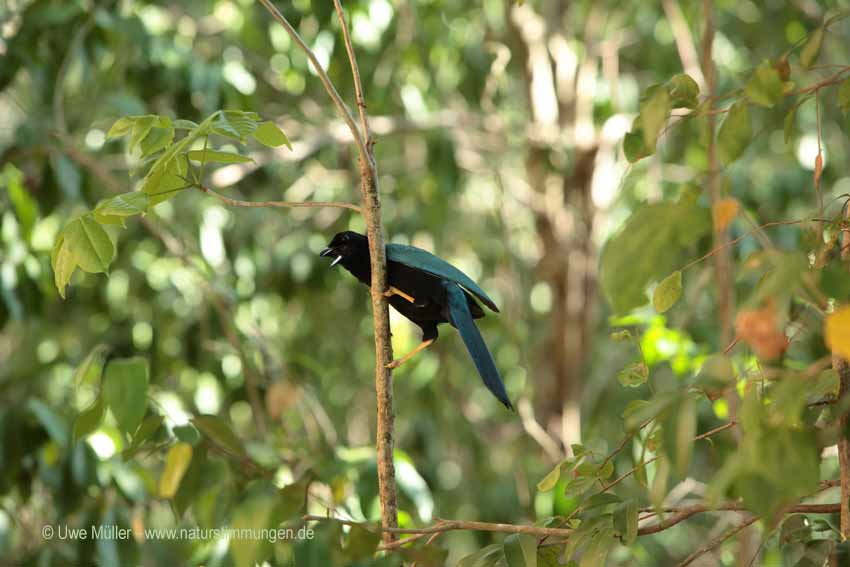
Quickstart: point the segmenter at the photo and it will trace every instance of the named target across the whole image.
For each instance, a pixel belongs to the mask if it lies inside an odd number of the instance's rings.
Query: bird
[[[502,379],[489,350],[474,321],[486,315],[478,301],[494,312],[500,312],[495,303],[475,281],[451,264],[429,252],[417,247],[393,243],[388,243],[386,247],[388,289],[385,293],[391,306],[422,330],[422,342],[408,354],[387,364],[388,368],[397,368],[436,341],[438,337],[438,325],[448,323],[457,329],[486,387],[509,411],[514,409],[506,392]],[[336,234],[327,246],[320,252],[320,256],[333,258],[330,267],[341,265],[363,284],[371,286],[371,269],[368,236],[352,231],[344,231]]]

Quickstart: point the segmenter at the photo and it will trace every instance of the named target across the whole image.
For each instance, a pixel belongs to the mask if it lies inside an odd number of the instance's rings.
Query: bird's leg
[[[411,303],[415,304],[415,299],[410,295],[404,292],[393,286],[390,286],[386,292],[384,292],[384,296],[389,298],[394,295],[398,295],[402,297]]]
[[[390,369],[394,369],[397,368],[409,360],[418,353],[426,348],[432,344],[436,339],[431,337],[430,339],[424,340],[414,349],[410,352],[405,355],[401,358],[393,361],[387,364],[386,367]]]

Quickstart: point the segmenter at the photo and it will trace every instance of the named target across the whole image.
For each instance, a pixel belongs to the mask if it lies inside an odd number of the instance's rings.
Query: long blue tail
[[[513,409],[504,387],[502,379],[491,355],[474,321],[467,302],[467,298],[460,286],[452,282],[445,282],[452,325],[457,328],[474,363],[485,385],[495,396],[502,403],[509,409]]]

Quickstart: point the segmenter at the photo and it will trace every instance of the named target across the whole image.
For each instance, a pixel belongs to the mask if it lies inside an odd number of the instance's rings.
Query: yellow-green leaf
[[[850,109],[850,78],[848,78],[843,81],[839,87],[838,92],[838,99],[839,107],[845,115]]]
[[[671,104],[670,96],[666,88],[659,86],[649,88],[644,99],[640,104],[640,123],[643,133],[645,146],[654,151],[659,134],[665,125],[668,116],[670,112]]]
[[[187,152],[189,159],[199,162],[210,163],[240,163],[255,162],[252,158],[235,153],[207,149],[205,150],[194,150]]]
[[[617,378],[621,385],[625,387],[637,387],[645,383],[648,378],[648,367],[642,362],[636,362],[628,365],[618,373]]]
[[[122,453],[122,459],[125,461],[129,460],[142,445],[147,440],[158,430],[162,423],[164,418],[160,415],[153,415],[146,418],[141,424],[133,436],[130,445]]]
[[[97,376],[96,381],[99,382],[103,368],[103,360],[108,349],[107,345],[99,344],[93,348],[82,362],[76,369],[73,378],[73,382],[76,389],[87,380],[93,367],[97,369]]]
[[[148,366],[146,359],[137,357],[122,359],[112,359],[106,366],[103,382],[103,394],[105,401],[115,418],[119,428],[129,435],[136,431],[143,418],[147,408]]]
[[[267,121],[259,125],[252,135],[258,142],[269,147],[278,147],[285,144],[291,151],[292,147],[288,138],[284,132],[273,122]]]
[[[563,463],[560,463],[550,471],[542,480],[538,482],[537,487],[538,491],[545,492],[552,490],[559,481],[561,473],[561,467]]]
[[[720,128],[717,139],[719,156],[724,166],[732,163],[742,155],[751,141],[753,135],[749,109],[747,101],[741,100],[732,105]]]
[[[749,100],[758,105],[771,108],[776,104],[781,101],[784,96],[783,89],[783,84],[778,72],[769,62],[764,61],[757,69],[745,86],[745,93]]]
[[[72,437],[73,443],[95,431],[99,426],[104,416],[105,408],[102,397],[98,396],[94,403],[79,414],[74,420]]]
[[[77,266],[89,273],[106,272],[115,254],[114,244],[105,230],[99,223],[95,221],[91,213],[87,213],[70,221],[59,234],[51,254],[51,263],[54,271],[55,283],[60,294],[64,298],[65,288]]]
[[[159,481],[159,492],[161,497],[166,498],[172,498],[176,493],[182,479],[189,467],[192,456],[192,447],[185,443],[177,443],[169,449],[166,459],[165,467]]]
[[[655,289],[653,295],[653,305],[657,313],[663,313],[670,309],[680,298],[682,291],[682,275],[680,271],[675,271],[659,283]]]
[[[698,106],[699,87],[695,80],[686,74],[677,74],[669,80],[666,85],[671,101],[671,108],[686,108],[693,109]]]
[[[134,121],[131,117],[122,117],[113,124],[106,135],[107,139],[124,136],[132,128]]]
[[[824,27],[820,27],[811,34],[800,52],[800,64],[804,69],[808,69],[812,65],[819,55],[823,41],[824,35]]]
[[[203,434],[215,442],[237,455],[244,455],[245,453],[242,443],[225,421],[218,417],[210,415],[203,415],[193,418],[191,421]]]
[[[109,222],[111,217],[128,217],[146,212],[149,204],[149,197],[146,193],[139,191],[130,192],[118,195],[100,202],[94,210],[94,217],[101,222]]]

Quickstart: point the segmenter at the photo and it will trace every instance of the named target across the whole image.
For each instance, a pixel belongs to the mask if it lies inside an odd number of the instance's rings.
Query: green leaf
[[[343,548],[343,554],[346,560],[353,563],[363,560],[369,559],[373,557],[380,542],[380,535],[361,526],[353,525],[350,529]]]
[[[616,543],[612,527],[607,526],[594,534],[579,563],[579,567],[598,567],[606,564],[606,559],[609,553]]]
[[[846,78],[840,85],[838,91],[838,103],[840,108],[845,115],[850,111],[850,78]]]
[[[639,508],[638,501],[633,498],[625,502],[620,514],[615,517],[615,523],[621,523],[617,526],[622,538],[623,545],[630,547],[636,540],[638,532],[639,518]]]
[[[140,144],[158,121],[158,117],[154,115],[146,115],[144,116],[134,117],[128,150],[132,152],[136,146]]]
[[[597,481],[596,477],[580,477],[571,479],[565,488],[564,494],[568,497],[579,497],[589,490],[595,485]]]
[[[625,387],[638,387],[647,382],[648,376],[648,367],[642,362],[635,362],[628,365],[618,373],[617,378],[621,385]]]
[[[600,261],[600,278],[603,291],[617,314],[624,314],[634,308],[644,305],[647,301],[646,289],[649,284],[668,274],[681,265],[683,254],[691,245],[709,232],[711,225],[708,211],[694,204],[663,202],[639,207],[627,221],[619,233],[608,241],[603,250]]]
[[[106,272],[115,255],[115,248],[109,236],[100,224],[95,221],[91,213],[87,213],[70,221],[63,229],[58,236],[51,255],[51,263],[54,271],[55,283],[60,294],[64,298],[65,288],[75,270],[78,266],[84,271],[91,273]]]
[[[657,139],[665,125],[671,109],[671,104],[670,95],[664,87],[658,85],[649,88],[640,104],[640,113],[639,117],[641,129],[643,132],[645,146],[654,152],[655,151]]]
[[[73,380],[76,389],[86,382],[99,383],[103,368],[103,360],[109,349],[106,345],[100,344],[92,349],[86,357],[76,369],[74,373]]]
[[[194,417],[191,421],[204,435],[216,443],[227,449],[232,453],[238,456],[245,456],[245,452],[242,443],[226,422],[217,416],[208,415]]]
[[[660,282],[654,291],[652,301],[655,309],[658,314],[663,313],[670,309],[680,299],[682,292],[682,276],[681,272],[677,270]]]
[[[288,138],[284,132],[273,122],[267,121],[259,125],[252,135],[260,143],[269,147],[278,147],[285,144],[291,151],[292,147]]]
[[[796,112],[799,105],[796,105],[789,110],[784,119],[783,134],[784,132],[784,141],[787,145],[793,133],[796,123]]]
[[[199,127],[199,125],[192,121],[183,119],[178,119],[173,122],[173,128],[180,130],[191,130]]]
[[[684,108],[695,109],[698,105],[699,87],[695,80],[686,74],[677,74],[671,78],[666,85],[671,101],[671,108]]]
[[[552,469],[537,485],[537,491],[546,492],[553,489],[559,481],[561,473],[561,468],[563,463],[560,463]]]
[[[735,379],[735,373],[731,360],[727,355],[721,354],[712,354],[705,359],[701,366],[696,378],[695,385],[713,388],[720,388],[730,385]]]
[[[125,461],[130,460],[141,447],[159,428],[162,424],[164,419],[162,415],[153,415],[146,418],[141,424],[133,436],[130,444],[122,453],[122,459]]]
[[[140,143],[141,157],[145,157],[153,154],[165,148],[172,143],[176,129],[172,127],[163,128],[159,127],[153,127],[150,131]]]
[[[780,102],[784,97],[783,86],[782,81],[776,69],[772,66],[770,62],[764,61],[756,70],[754,74],[747,83],[744,90],[745,94],[751,102],[769,108]]]
[[[281,519],[279,507],[278,491],[269,483],[254,484],[247,496],[233,510],[231,521],[231,526],[236,530],[250,530],[256,532],[265,529],[276,529]],[[267,538],[235,538],[230,541],[230,549],[236,567],[253,567],[262,563],[272,555],[272,544]]]
[[[172,431],[178,440],[189,444],[194,447],[199,443],[201,436],[198,430],[191,425],[185,425],[177,426],[172,429]]]
[[[505,538],[503,545],[504,553],[508,567],[537,567],[537,538],[529,534],[511,534]]]
[[[72,431],[72,441],[75,443],[80,439],[95,431],[99,426],[104,416],[105,408],[103,401],[102,396],[98,396],[92,405],[80,413],[74,421]]]
[[[824,27],[820,27],[811,33],[808,39],[801,50],[800,55],[800,64],[802,68],[807,69],[812,65],[817,58],[820,52],[824,36]]]
[[[172,498],[176,493],[179,487],[180,483],[189,467],[192,457],[193,450],[191,446],[185,443],[180,442],[172,446],[168,452],[164,469],[160,477],[159,484],[159,493],[161,498]]]
[[[141,191],[149,196],[149,208],[176,196],[180,191],[190,188],[188,182],[184,179],[187,169],[181,157],[176,157],[158,166],[156,164],[147,175],[142,184]]]
[[[210,163],[240,163],[255,162],[252,158],[235,153],[207,149],[205,150],[194,150],[187,152],[189,159],[199,162]]]
[[[145,359],[138,357],[120,359],[112,359],[107,364],[103,381],[103,395],[107,404],[115,418],[120,430],[129,435],[136,431],[143,418],[147,408],[148,370],[148,364]]]
[[[633,126],[632,131],[625,134],[623,145],[624,153],[627,159],[630,163],[634,163],[652,154],[654,150],[650,150],[646,145],[644,141],[644,136],[642,130]]]
[[[131,129],[134,123],[134,119],[130,117],[122,117],[114,123],[106,134],[106,138],[109,139],[125,136]]]
[[[457,567],[495,567],[501,563],[504,564],[504,557],[503,546],[498,544],[492,544],[481,549],[474,553],[463,558],[457,563]]]
[[[11,163],[7,163],[0,174],[0,187],[5,187],[9,195],[9,197],[20,225],[22,234],[25,240],[29,240],[32,232],[32,229],[38,216],[38,205],[24,185],[24,177],[22,172]]]
[[[219,113],[218,118],[212,124],[212,131],[217,134],[239,140],[244,143],[246,137],[251,134],[256,130],[259,119],[259,115],[253,112],[248,112],[227,110]]]
[[[98,222],[109,222],[115,218],[123,222],[123,218],[139,214],[144,214],[147,210],[149,205],[150,199],[146,193],[139,191],[124,193],[108,199],[101,201],[93,211],[94,217]]]
[[[718,153],[722,163],[728,165],[736,160],[743,154],[753,137],[749,107],[746,101],[741,100],[732,105],[719,130],[717,142],[718,146]]]

